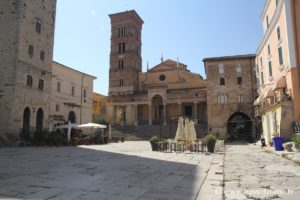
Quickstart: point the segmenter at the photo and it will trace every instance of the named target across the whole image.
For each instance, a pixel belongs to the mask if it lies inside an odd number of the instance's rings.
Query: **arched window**
[[[68,120],[69,121],[72,123],[76,123],[76,116],[74,112],[75,111],[72,111],[69,113]]]
[[[43,120],[44,114],[42,108],[39,108],[37,112],[36,121],[36,131],[42,131],[43,129]]]
[[[30,109],[27,107],[26,107],[23,114],[23,131],[28,133],[29,132],[30,124]]]

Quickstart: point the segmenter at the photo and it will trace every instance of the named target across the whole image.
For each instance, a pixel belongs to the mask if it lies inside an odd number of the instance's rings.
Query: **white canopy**
[[[107,126],[105,125],[94,123],[88,123],[86,124],[82,124],[77,127],[80,128],[94,128],[95,129],[100,128],[104,129],[102,128],[107,128]]]

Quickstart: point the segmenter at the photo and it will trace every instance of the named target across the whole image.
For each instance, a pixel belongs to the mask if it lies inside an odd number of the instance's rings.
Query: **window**
[[[240,64],[241,63],[236,63],[236,72],[239,73],[242,71]]]
[[[269,18],[267,14],[266,19],[266,25],[268,29],[269,27]]]
[[[268,55],[270,58],[271,54],[270,45],[268,44],[267,48],[268,50]]]
[[[261,84],[264,85],[264,73],[265,72],[261,71]]]
[[[283,65],[283,58],[282,49],[281,45],[278,49],[279,60],[279,64],[282,65]]]
[[[28,50],[28,54],[31,58],[33,55],[34,51],[34,47],[31,45],[29,45]]]
[[[36,22],[36,31],[37,33],[41,33],[41,23],[40,22]]]
[[[59,112],[59,104],[56,104],[56,112]]]
[[[119,70],[123,70],[124,68],[124,61],[123,60],[119,60],[118,66]]]
[[[33,83],[32,76],[31,75],[27,75],[27,86],[32,87],[32,81]]]
[[[243,103],[244,101],[244,95],[243,94],[239,94],[238,101],[239,103]]]
[[[237,83],[238,85],[242,85],[242,77],[237,77]]]
[[[219,63],[218,67],[219,69],[219,73],[224,73],[224,64],[223,63]]]
[[[42,51],[40,53],[40,60],[44,61],[45,57],[45,53],[46,52]]]
[[[262,57],[260,57],[260,60],[261,68],[263,68],[263,64]]]
[[[272,61],[270,59],[269,64],[269,75],[271,78],[273,74],[272,73]]]
[[[118,45],[118,53],[121,54],[122,52],[122,44],[120,42]]]
[[[220,85],[225,85],[225,78],[220,78]]]
[[[122,43],[122,53],[125,53],[125,43]]]
[[[120,78],[119,82],[119,86],[123,86],[124,83],[122,78],[121,80]]]
[[[119,43],[118,46],[118,53],[120,54],[125,53],[125,43]]]
[[[280,27],[277,27],[277,38],[279,42],[281,40],[281,36]]]
[[[162,75],[159,76],[159,80],[162,81],[164,81],[166,78],[166,76],[162,74]]]
[[[87,96],[87,92],[85,88],[83,91],[83,97],[86,98]]]
[[[219,104],[226,104],[227,102],[227,94],[218,94],[217,99]]]
[[[276,9],[278,6],[279,0],[274,1],[276,2]]]
[[[75,88],[76,87],[72,86],[71,91],[71,95],[74,96],[75,96]]]
[[[39,80],[38,89],[41,90],[45,89],[44,88],[44,80],[40,79]]]
[[[61,92],[61,83],[59,82],[57,82],[57,92]]]
[[[256,65],[256,71],[258,77],[259,69],[259,68],[257,64]]]

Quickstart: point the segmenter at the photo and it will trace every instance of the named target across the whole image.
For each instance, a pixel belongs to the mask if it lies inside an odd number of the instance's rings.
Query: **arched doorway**
[[[26,107],[23,114],[23,131],[27,133],[29,132],[30,126],[30,109],[27,107]]]
[[[76,116],[74,111],[70,111],[68,117],[68,121],[70,121],[72,123],[76,123]]]
[[[227,130],[228,128],[227,138],[230,140],[242,140],[251,142],[252,140],[251,131],[252,133],[252,122],[251,118],[247,115],[241,112],[237,112],[232,115],[229,118],[227,122]]]
[[[42,108],[39,108],[37,112],[36,121],[36,131],[42,131],[43,129],[43,119],[44,115],[43,110]]]
[[[160,124],[164,121],[162,121],[164,116],[162,115],[164,114],[163,111],[163,98],[159,95],[155,95],[152,99],[152,113],[153,115],[152,120],[154,124]]]

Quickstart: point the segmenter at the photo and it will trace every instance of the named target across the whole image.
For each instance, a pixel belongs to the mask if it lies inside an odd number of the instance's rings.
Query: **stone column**
[[[134,104],[134,125],[137,126],[138,124],[138,105],[136,104]]]
[[[197,106],[197,102],[194,102],[194,114],[195,112],[194,117],[194,123],[197,124],[198,123],[198,119]]]
[[[179,116],[182,116],[182,111],[181,107],[182,103],[180,102],[178,102],[178,112]]]
[[[149,115],[148,113],[149,117],[149,125],[152,125],[152,106],[149,102],[148,106],[149,108]]]
[[[115,125],[115,118],[116,110],[114,104],[112,107],[112,119],[111,124],[114,125]]]
[[[163,116],[164,114],[163,119],[163,125],[167,125],[166,118],[167,111],[166,113],[166,111],[167,107],[166,109],[167,105],[165,102],[163,105]]]

